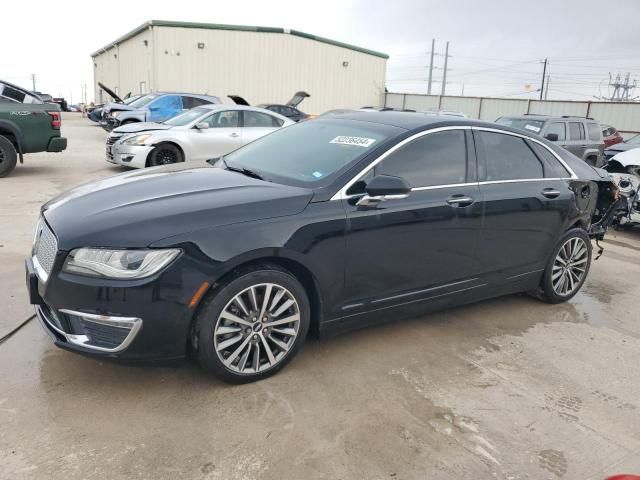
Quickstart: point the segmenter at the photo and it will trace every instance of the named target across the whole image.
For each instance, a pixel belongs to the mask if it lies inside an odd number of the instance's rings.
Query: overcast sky
[[[446,93],[472,95],[505,96],[516,98],[536,98],[542,73],[542,59],[549,57],[550,99],[591,99],[608,94],[608,73],[631,72],[631,79],[640,78],[640,0],[616,0],[612,2],[589,0],[439,0],[331,0],[313,1],[293,0],[229,1],[153,0],[95,2],[90,0],[59,2],[32,0],[28,6],[29,15],[18,1],[3,4],[0,34],[0,78],[28,87],[34,72],[37,90],[80,101],[81,84],[87,84],[90,101],[93,97],[90,53],[150,19],[191,21],[291,28],[384,52],[390,55],[387,72],[388,91],[425,93],[431,38],[437,38],[433,92],[440,93],[445,42],[450,41],[449,71]]]

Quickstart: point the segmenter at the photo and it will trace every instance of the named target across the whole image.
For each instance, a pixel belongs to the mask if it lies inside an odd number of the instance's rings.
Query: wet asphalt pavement
[[[100,362],[57,349],[35,320],[0,346],[0,479],[302,479],[600,479],[618,472],[640,473],[640,235],[639,231],[610,232],[603,257],[593,264],[586,287],[569,303],[551,306],[520,294],[373,328],[325,341],[309,340],[298,357],[281,373],[263,382],[230,387],[206,376],[192,363],[179,368],[133,367]],[[0,180],[0,338],[32,313],[24,287],[23,258],[28,254],[40,204],[71,185],[123,171],[103,161],[104,131],[77,114],[64,114],[63,132],[70,140],[66,153],[29,155],[10,177]]]

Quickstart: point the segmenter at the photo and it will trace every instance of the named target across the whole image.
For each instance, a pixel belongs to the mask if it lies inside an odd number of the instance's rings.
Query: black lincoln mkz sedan
[[[43,206],[31,257],[26,262],[29,293],[41,323],[59,347],[80,353],[129,361],[183,358],[191,351],[205,369],[231,383],[261,379],[276,372],[295,356],[309,331],[323,336],[386,320],[516,292],[530,292],[551,303],[568,300],[581,288],[589,270],[592,252],[590,238],[603,236],[617,191],[605,174],[536,135],[471,120],[400,112],[345,112],[284,128],[206,164],[184,163],[123,174],[77,187]]]

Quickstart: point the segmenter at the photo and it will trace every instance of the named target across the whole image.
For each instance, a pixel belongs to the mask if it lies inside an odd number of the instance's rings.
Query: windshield
[[[123,100],[123,104],[124,104],[128,105],[141,98],[142,98],[142,95],[136,95]]]
[[[638,135],[636,135],[625,142],[625,143],[630,144],[636,145],[640,145],[640,134]]]
[[[192,122],[197,119],[204,114],[212,110],[201,107],[199,108],[195,108],[187,111],[169,119],[163,122],[164,124],[174,126],[184,126]]]
[[[525,118],[501,117],[495,122],[501,125],[507,126],[518,129],[530,131],[536,133],[540,133],[544,124],[544,121]]]
[[[141,97],[130,103],[129,105],[136,108],[140,108],[145,106],[151,102],[153,100],[159,96],[155,94],[150,94]]]
[[[225,156],[225,160],[230,167],[247,169],[255,172],[266,179],[299,186],[316,187],[326,186],[338,175],[345,171],[356,161],[378,146],[386,139],[403,131],[396,127],[371,123],[327,118],[300,123],[280,129],[249,144]]]

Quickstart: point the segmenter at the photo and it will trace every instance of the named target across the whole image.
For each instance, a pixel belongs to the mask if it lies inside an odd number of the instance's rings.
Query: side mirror
[[[558,134],[552,133],[547,133],[544,138],[550,141],[554,142],[558,141]]]
[[[204,130],[210,128],[208,123],[206,122],[200,122],[195,125],[195,128],[199,130]]]
[[[411,191],[411,186],[404,178],[385,175],[377,175],[366,185],[365,190],[366,194],[357,202],[357,206],[370,206],[391,199],[402,199],[408,197]]]

